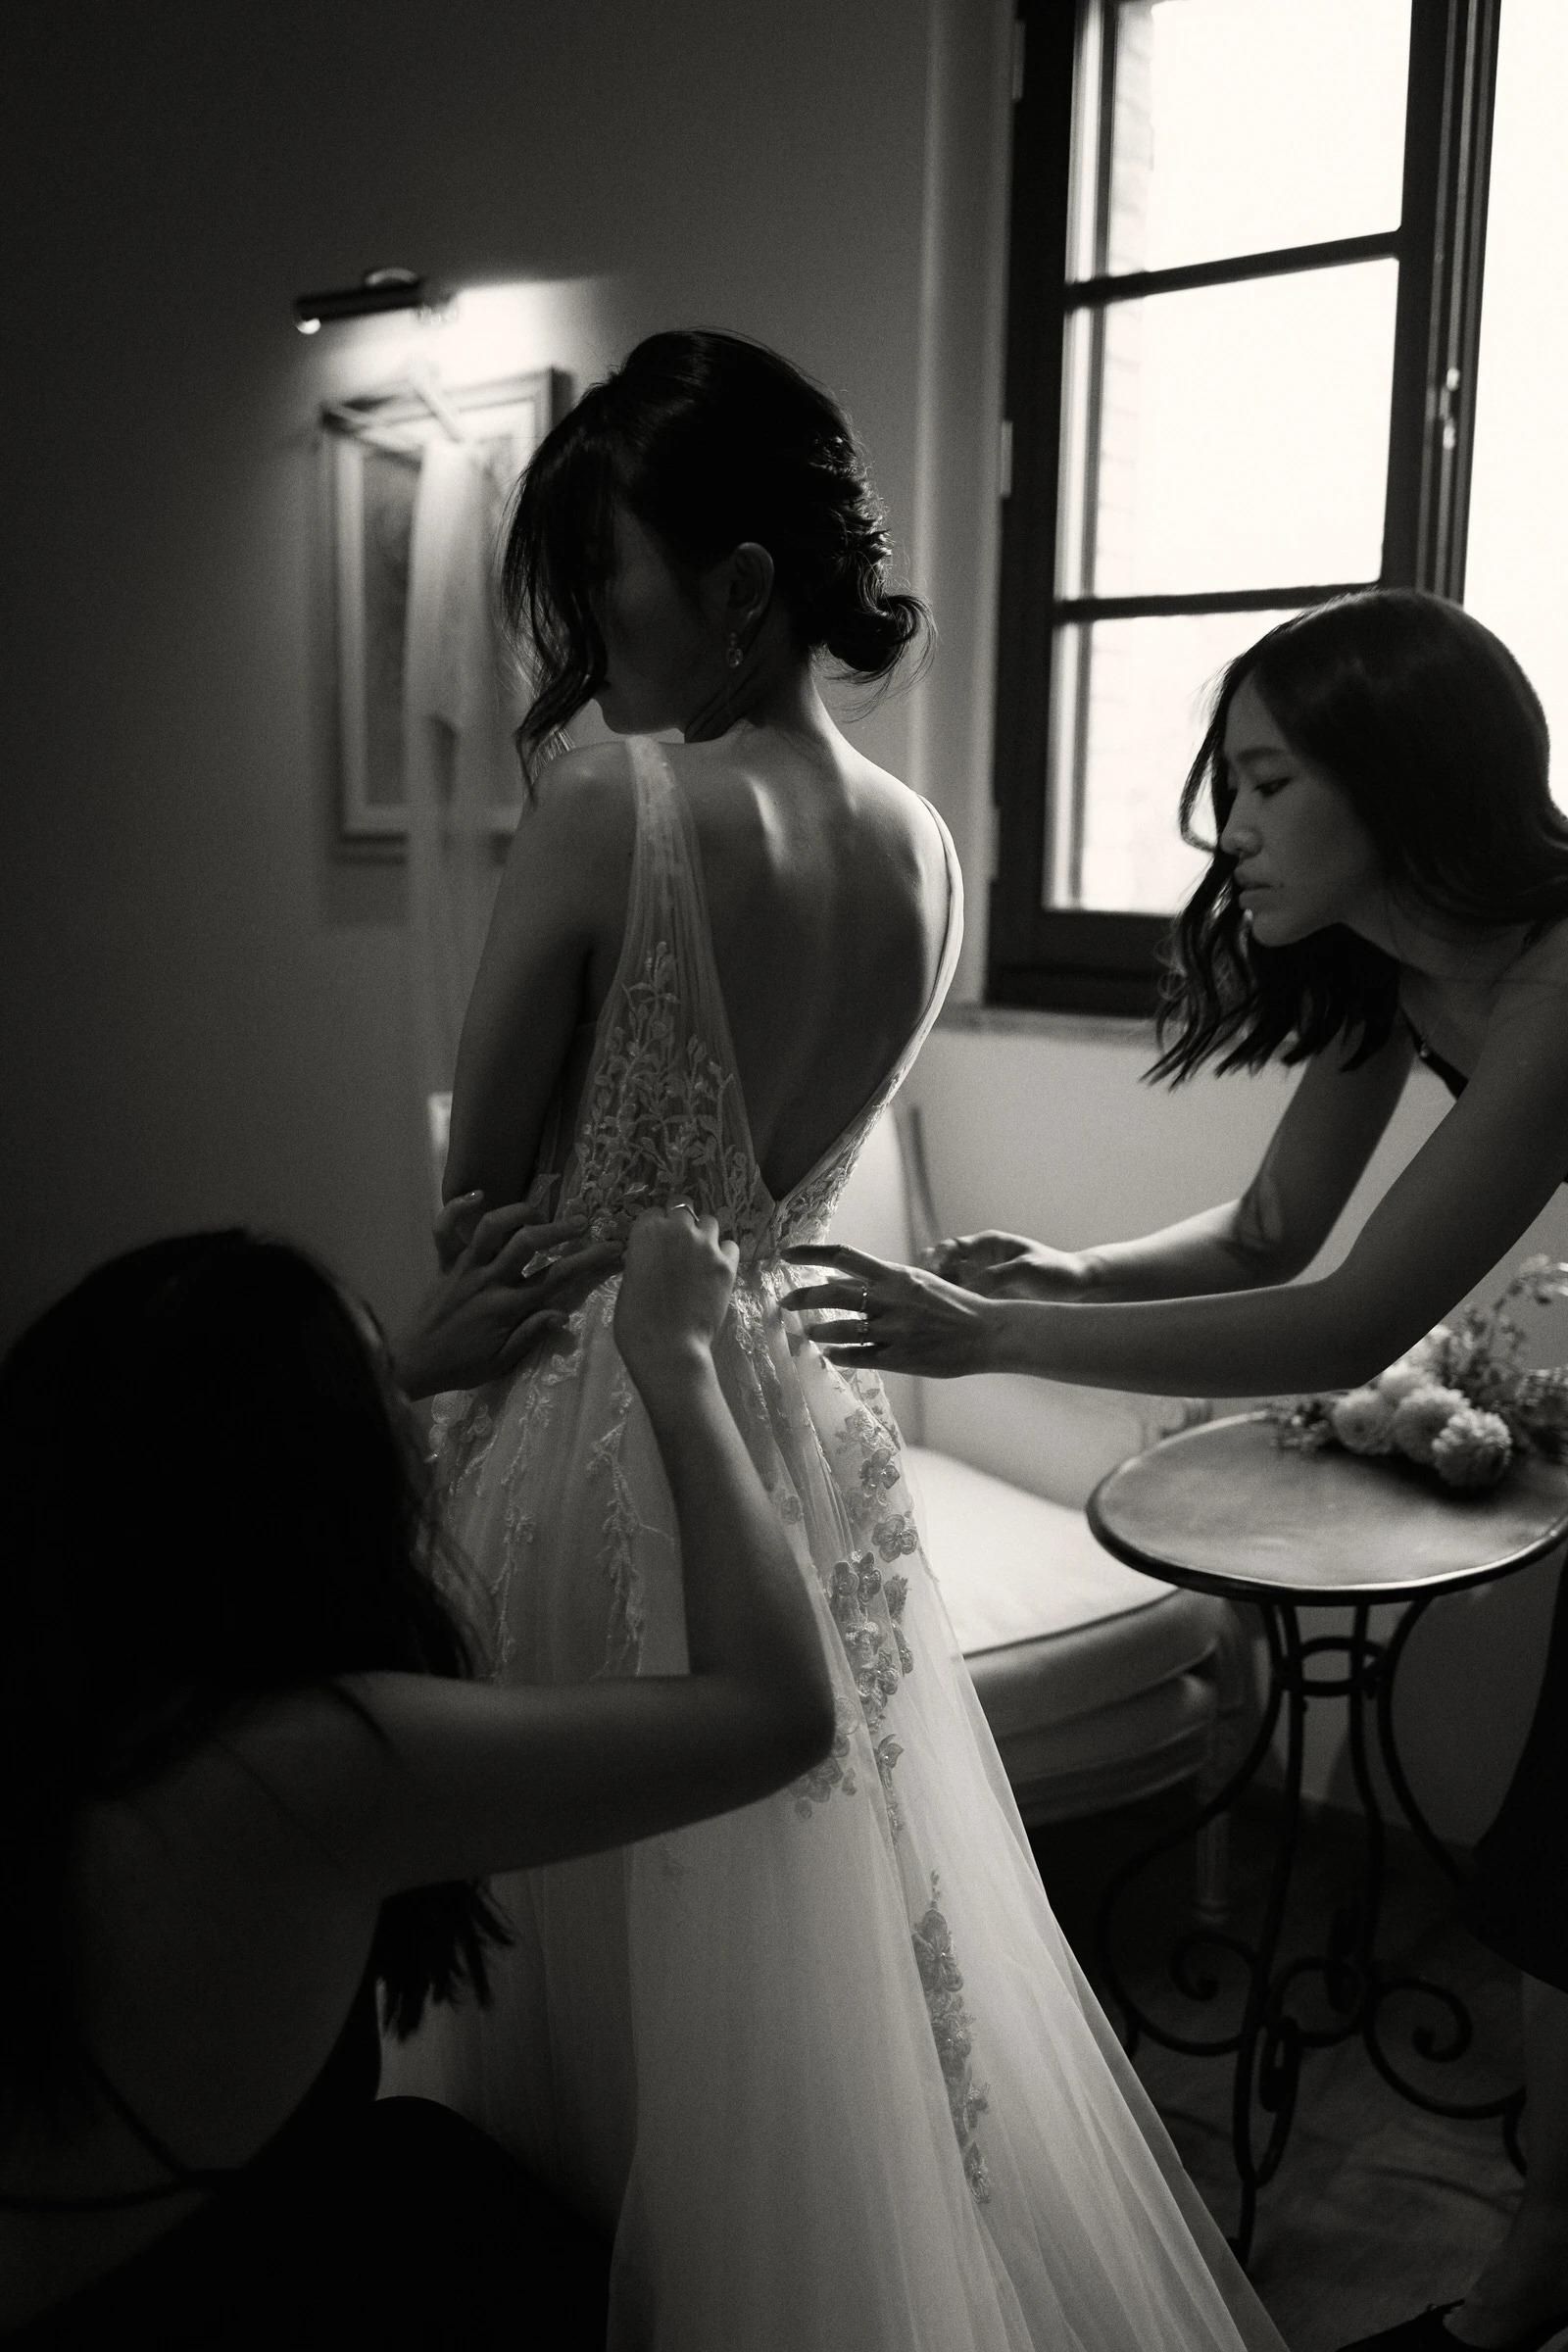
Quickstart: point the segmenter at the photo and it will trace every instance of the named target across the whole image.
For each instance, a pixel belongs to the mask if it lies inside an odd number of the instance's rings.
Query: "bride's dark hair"
[[[389,1381],[332,1280],[293,1247],[234,1230],[162,1240],[101,1266],[24,1332],[0,1365],[0,1487],[7,1498],[0,1561],[0,2113],[63,2118],[84,2087],[65,1923],[70,1847],[82,1807],[128,1797],[203,1744],[222,1740],[237,1707],[297,1687],[322,1685],[375,1729],[365,1709],[330,1679],[356,1670],[400,1669],[460,1677],[472,1671],[466,1631],[432,1580],[441,1541],[421,1451],[394,1409]],[[384,1902],[371,1956],[389,2026],[411,2033],[428,1999],[450,1997],[464,1981],[485,1995],[484,1944],[506,1934],[479,1886],[460,1883],[404,1892]]]
[[[1211,859],[1168,939],[1157,1032],[1162,1052],[1148,1076],[1181,1082],[1217,1054],[1219,1070],[1303,1060],[1341,1037],[1353,1046],[1352,1068],[1387,1041],[1397,1013],[1398,967],[1391,956],[1340,925],[1274,949],[1251,940],[1232,883],[1237,860],[1217,846],[1234,799],[1223,758],[1226,723],[1237,690],[1250,679],[1292,748],[1331,776],[1373,840],[1391,896],[1465,926],[1525,926],[1531,940],[1568,914],[1568,818],[1549,796],[1547,727],[1540,700],[1516,660],[1493,633],[1457,605],[1413,589],[1374,589],[1328,601],[1281,622],[1226,667],[1179,806],[1183,837]],[[1196,827],[1204,801],[1214,829],[1211,843]]]
[[[929,619],[921,600],[885,584],[892,545],[848,418],[830,394],[762,344],[722,332],[692,330],[658,333],[637,345],[619,368],[590,390],[543,441],[521,478],[500,575],[503,612],[514,638],[531,644],[536,693],[516,736],[525,771],[605,681],[606,650],[591,605],[611,569],[612,511],[618,501],[657,536],[679,571],[691,576],[753,540],[773,558],[776,589],[802,652],[826,651],[856,679],[887,678]]]

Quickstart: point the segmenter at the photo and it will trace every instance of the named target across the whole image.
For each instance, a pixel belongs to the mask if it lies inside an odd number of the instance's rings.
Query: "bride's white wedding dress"
[[[850,1128],[786,1199],[773,1200],[758,1170],[716,974],[693,818],[658,745],[631,742],[638,832],[622,957],[593,1038],[575,1132],[548,1138],[542,1160],[599,1234],[622,1229],[642,1207],[681,1198],[714,1213],[742,1250],[733,1308],[716,1351],[721,1381],[817,1605],[838,1687],[839,1731],[831,1757],[781,1794],[692,1829],[497,1883],[517,1941],[494,1960],[495,2003],[435,2010],[413,2043],[388,2047],[384,2088],[439,2095],[616,2225],[612,2352],[1177,2352],[1284,2347],[1195,2191],[1057,1928],[931,1572],[880,1382],[832,1368],[779,1312],[785,1245],[822,1238],[864,1137],[903,1080],[949,988],[961,929],[959,867],[945,833],[952,900],[940,974],[920,1025]],[[605,1284],[546,1355],[489,1391],[440,1400],[441,1469],[455,1531],[491,1592],[496,1677],[556,1684],[686,1670],[679,1557],[668,1490],[648,1424],[612,1340],[614,1283]],[[518,2278],[519,2330],[527,2332],[529,2280]]]

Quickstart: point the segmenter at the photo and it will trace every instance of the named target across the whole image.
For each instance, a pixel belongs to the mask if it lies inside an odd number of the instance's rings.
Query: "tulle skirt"
[[[720,1378],[816,1605],[837,1683],[838,1738],[827,1761],[778,1796],[636,1846],[497,1882],[516,1941],[497,1962],[494,2003],[435,2011],[414,2042],[386,2053],[385,2087],[442,2097],[614,2229],[612,2352],[1200,2352],[1242,2345],[1280,2352],[1280,2340],[1197,2194],[1053,1918],[1023,1829],[929,1567],[880,1384],[831,1368],[778,1315],[775,1283],[742,1290],[719,1349]],[[597,1294],[555,1349],[502,1389],[443,1402],[443,1459],[455,1528],[484,1587],[497,1677],[561,1684],[686,1669],[678,1540],[653,1435],[612,1344],[613,1283]]]

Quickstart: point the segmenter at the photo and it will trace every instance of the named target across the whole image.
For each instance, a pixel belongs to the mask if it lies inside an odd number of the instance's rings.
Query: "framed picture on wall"
[[[343,851],[397,853],[408,840],[404,778],[405,678],[414,522],[426,448],[434,441],[466,441],[492,482],[494,516],[543,437],[569,403],[569,381],[560,370],[548,369],[464,388],[415,387],[328,405],[321,413],[329,530],[337,705],[338,840]],[[495,822],[501,836],[515,822],[515,806],[498,798]]]

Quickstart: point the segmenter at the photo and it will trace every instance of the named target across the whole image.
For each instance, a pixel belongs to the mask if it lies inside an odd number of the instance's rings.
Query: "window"
[[[1568,808],[1568,614],[1564,605],[1563,549],[1568,543],[1568,448],[1563,437],[1562,389],[1568,378],[1568,309],[1557,282],[1568,230],[1568,144],[1562,136],[1562,109],[1568,90],[1568,11],[1559,0],[1506,0],[1499,28],[1494,126],[1488,202],[1488,258],[1476,389],[1475,449],[1464,584],[1464,603],[1515,652],[1545,705],[1554,750],[1552,791]]]
[[[1156,942],[1201,866],[1176,833],[1175,808],[1214,672],[1276,619],[1348,587],[1402,582],[1460,591],[1497,0],[1029,0],[1019,15],[1007,361],[1009,477],[1004,519],[997,743],[998,844],[988,991],[993,1001],[1143,1013],[1154,1003]]]

